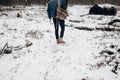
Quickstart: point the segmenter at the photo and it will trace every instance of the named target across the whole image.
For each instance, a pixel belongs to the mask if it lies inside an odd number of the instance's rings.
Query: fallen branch
[[[0,54],[3,55],[5,53],[6,54],[8,54],[12,53],[12,47],[8,47],[8,42],[7,42],[2,49]]]
[[[95,30],[100,31],[110,31],[108,32],[113,31],[116,30],[113,28],[106,27],[104,28],[94,28],[82,27],[73,27],[79,30],[82,30],[91,31]],[[120,31],[120,29],[116,29],[117,30],[115,31]]]
[[[117,22],[120,22],[120,19],[116,19],[112,20],[112,21],[107,24],[110,25],[111,25]]]
[[[5,54],[4,53],[4,51],[7,45],[8,48],[8,41],[4,46],[1,51],[1,55]]]

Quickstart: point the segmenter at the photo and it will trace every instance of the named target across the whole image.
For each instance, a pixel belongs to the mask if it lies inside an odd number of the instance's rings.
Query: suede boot
[[[59,38],[59,43],[64,43],[66,42],[62,39],[64,38]]]
[[[58,45],[60,43],[59,39],[56,39]]]

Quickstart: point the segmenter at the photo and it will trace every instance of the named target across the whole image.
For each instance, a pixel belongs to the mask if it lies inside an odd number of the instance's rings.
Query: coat
[[[50,0],[48,3],[47,11],[49,19],[50,18],[56,18],[57,14],[56,13],[58,12],[56,12],[58,4],[58,0]],[[66,10],[67,8],[67,2],[66,4],[65,0],[60,0],[60,7]]]

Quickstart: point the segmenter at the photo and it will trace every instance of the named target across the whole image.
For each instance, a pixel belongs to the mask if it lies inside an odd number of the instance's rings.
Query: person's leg
[[[61,29],[59,41],[61,43],[65,43],[63,40],[64,33],[65,29],[65,21],[64,20],[60,20],[60,25]]]
[[[59,29],[58,22],[56,18],[53,18],[54,25],[55,29],[55,33],[56,39],[59,39]]]
[[[60,20],[60,28],[61,26],[60,38],[63,38],[65,29],[65,21],[64,20]]]

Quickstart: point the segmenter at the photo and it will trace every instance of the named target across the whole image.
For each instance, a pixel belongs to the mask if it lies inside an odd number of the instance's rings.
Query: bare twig
[[[8,47],[8,41],[4,46],[1,51],[1,55],[5,54],[4,53],[5,48]]]

